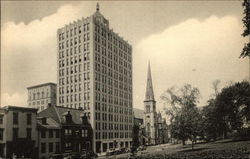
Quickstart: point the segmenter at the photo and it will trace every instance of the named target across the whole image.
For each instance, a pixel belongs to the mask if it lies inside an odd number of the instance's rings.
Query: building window
[[[4,133],[4,129],[2,128],[0,128],[0,140],[3,140],[4,135],[3,131]]]
[[[59,135],[59,130],[56,130],[56,138],[57,138],[61,137]]]
[[[49,138],[53,138],[53,130],[49,130]]]
[[[60,149],[60,143],[58,142],[56,142],[56,148],[55,152],[58,153],[59,153]]]
[[[65,149],[70,149],[71,147],[71,142],[65,142]]]
[[[46,153],[46,143],[41,143],[41,153]]]
[[[53,143],[49,143],[49,152],[53,152]]]
[[[41,130],[41,138],[46,138],[46,131],[45,130]]]
[[[70,129],[65,129],[65,135],[72,135],[72,130]]]
[[[3,117],[5,116],[1,115],[0,116],[0,124],[3,124]]]
[[[13,112],[13,124],[18,124],[18,113],[17,112]]]
[[[27,128],[27,139],[31,139],[31,135],[32,129],[31,128]]]
[[[13,139],[17,139],[18,137],[18,128],[13,128]]]
[[[82,137],[87,137],[87,130],[83,129],[82,132]]]
[[[31,125],[31,118],[32,116],[31,115],[33,114],[27,114],[27,125]]]

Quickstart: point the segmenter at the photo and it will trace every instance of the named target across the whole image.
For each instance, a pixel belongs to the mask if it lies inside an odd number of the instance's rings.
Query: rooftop
[[[65,122],[63,117],[65,113],[67,113],[69,110],[71,115],[72,115],[72,119],[75,124],[82,124],[81,118],[84,114],[85,113],[84,110],[68,108],[64,107],[56,106],[51,106],[46,109],[38,113],[38,116],[41,117],[46,117],[54,119],[55,121],[59,123],[63,123]]]
[[[60,127],[59,123],[54,120],[55,119],[49,118],[51,117],[46,118],[46,124],[43,124],[41,119],[43,118],[41,117],[36,118],[39,119],[37,121],[38,125],[40,128],[55,129],[59,129]]]
[[[0,109],[8,111],[11,110],[28,111],[32,111],[37,112],[38,109],[34,108],[19,106],[15,106],[7,105],[9,106],[0,107]]]
[[[26,88],[29,89],[36,88],[50,85],[56,86],[57,84],[56,83],[48,82],[49,83],[45,83],[32,86]]]

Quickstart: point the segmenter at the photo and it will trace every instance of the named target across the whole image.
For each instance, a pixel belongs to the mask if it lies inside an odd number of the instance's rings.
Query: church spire
[[[96,11],[99,12],[100,9],[99,4],[97,1],[96,7]]]
[[[151,71],[150,65],[150,61],[149,60],[148,67],[147,82],[146,90],[145,101],[148,101],[153,100],[154,102],[154,95],[152,82]]]

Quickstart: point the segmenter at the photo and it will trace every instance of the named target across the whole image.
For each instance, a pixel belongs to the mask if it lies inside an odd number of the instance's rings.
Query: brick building
[[[7,106],[0,108],[0,156],[9,158],[16,154],[17,157],[36,158],[37,156],[37,125],[36,121],[37,109],[33,108],[22,107],[14,106]],[[24,151],[24,150],[28,150],[29,151]]]

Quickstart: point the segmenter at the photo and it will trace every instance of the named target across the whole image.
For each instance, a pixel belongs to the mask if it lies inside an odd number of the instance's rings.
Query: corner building
[[[62,28],[58,29],[57,35],[58,45],[58,65],[57,80],[58,85],[57,90],[58,95],[57,100],[59,106],[79,109],[83,109],[89,119],[93,129],[93,150],[98,153],[105,152],[109,149],[114,148],[130,147],[132,140],[133,111],[132,100],[132,46],[126,41],[112,30],[109,27],[109,21],[100,13],[98,3],[97,5],[96,12],[89,17],[81,19],[67,25]]]

